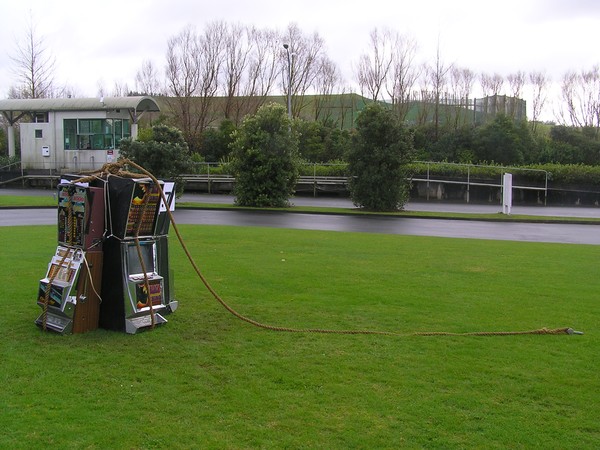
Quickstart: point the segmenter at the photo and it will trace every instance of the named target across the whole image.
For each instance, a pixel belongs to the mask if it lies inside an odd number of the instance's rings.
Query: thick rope
[[[135,178],[141,174],[126,172],[121,172],[114,167],[122,168],[127,165],[132,166],[151,179],[159,188],[161,198],[166,207],[167,213],[177,237],[184,252],[195,272],[215,300],[230,313],[237,318],[256,327],[267,330],[280,332],[358,335],[382,335],[407,337],[412,336],[498,336],[533,335],[584,334],[567,327],[553,329],[543,328],[535,330],[519,331],[475,332],[454,333],[450,332],[415,332],[403,333],[388,331],[366,330],[340,330],[309,328],[296,328],[276,326],[265,324],[252,319],[241,314],[229,305],[214,289],[200,270],[183,239],[169,207],[168,201],[155,176],[141,166],[128,159],[124,159],[102,168],[100,173],[110,173]]]

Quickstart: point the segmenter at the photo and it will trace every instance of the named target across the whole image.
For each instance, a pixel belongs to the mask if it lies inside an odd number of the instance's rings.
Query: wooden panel
[[[96,292],[101,295],[103,254],[100,250],[94,252],[86,252],[85,256],[88,264],[82,264],[81,270],[77,286],[77,303],[75,309],[73,323],[73,333],[82,333],[98,329],[100,300]],[[88,274],[88,266],[91,277]]]

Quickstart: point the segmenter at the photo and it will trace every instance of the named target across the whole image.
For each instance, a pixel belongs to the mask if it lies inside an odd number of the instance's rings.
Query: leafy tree
[[[326,123],[319,121],[311,121],[297,120],[294,124],[296,130],[299,136],[299,154],[305,160],[311,162],[325,162],[342,159],[346,151],[350,144],[350,133],[346,130],[340,130],[332,124]]]
[[[359,115],[356,122],[356,131],[348,157],[349,171],[351,176],[350,185],[351,197],[355,205],[374,211],[389,211],[401,209],[408,199],[409,192],[408,173],[407,165],[410,161],[414,151],[412,134],[404,127],[393,112],[377,104],[373,103],[367,106]]]
[[[293,195],[298,176],[298,158],[297,154],[298,142],[297,136],[292,128],[285,106],[274,104],[269,104],[260,108],[255,115],[247,116],[240,127],[234,134],[234,140],[232,144],[232,153],[233,159],[232,170],[236,178],[234,193],[236,197],[236,204],[242,206],[271,207],[283,207],[288,205],[288,199]]]
[[[541,152],[543,145],[543,138],[535,134],[533,130],[525,120],[516,121],[516,132],[520,141],[524,158],[524,162],[527,164],[531,164],[539,162]]]
[[[180,174],[193,172],[193,165],[188,147],[179,129],[165,125],[155,125],[151,129],[140,131],[140,139],[135,141],[130,138],[122,140],[120,144],[120,155],[137,163],[158,178],[166,178],[176,180],[178,192],[182,192],[183,184]]]
[[[339,161],[343,159],[351,144],[351,133],[347,130],[341,130],[337,128],[329,128],[324,140],[324,153],[322,159],[323,162]]]
[[[561,126],[553,126],[550,131],[550,140],[543,162],[553,162],[567,164],[586,164],[593,165],[600,164],[600,142],[598,138],[596,129],[592,127],[584,127],[582,128]]]
[[[504,115],[498,115],[493,121],[478,128],[475,138],[474,148],[477,160],[480,162],[493,162],[501,164],[524,164],[525,143],[514,121],[510,118]]]
[[[434,138],[435,129],[433,124],[429,124],[418,127],[415,133],[415,147],[418,147],[423,156],[419,158],[434,161],[443,161],[461,163],[471,163],[476,158],[473,151],[474,129],[471,125],[465,125],[455,129],[444,128],[439,130],[438,140]]]
[[[217,129],[213,128],[205,130],[202,136],[202,143],[201,152],[207,162],[219,162],[231,152],[230,145],[233,139],[232,135],[236,128],[234,124],[231,120],[223,120]]]
[[[299,155],[305,160],[309,162],[323,162],[324,146],[324,130],[321,122],[313,121],[297,120],[295,123],[295,129],[298,133],[299,143]]]
[[[435,128],[433,123],[425,123],[416,126],[412,129],[413,139],[413,144],[416,154],[417,159],[422,160],[435,160],[436,156],[432,154],[432,148],[437,141],[435,137]]]

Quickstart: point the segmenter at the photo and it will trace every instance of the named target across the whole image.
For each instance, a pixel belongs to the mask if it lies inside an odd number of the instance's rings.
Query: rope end
[[[579,331],[577,331],[572,328],[568,328],[566,331],[567,334],[572,335],[583,335],[584,333],[585,332]]]

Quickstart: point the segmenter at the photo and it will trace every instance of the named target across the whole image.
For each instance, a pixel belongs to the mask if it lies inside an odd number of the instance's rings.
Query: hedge
[[[499,180],[505,172],[509,172],[525,181],[538,182],[545,181],[547,171],[549,180],[555,185],[575,185],[600,186],[600,166],[592,166],[580,164],[538,164],[510,167],[491,164],[487,165],[476,165],[456,164],[440,162],[415,162],[410,164],[410,172],[414,176],[425,177],[429,169],[429,177],[461,178],[465,180],[468,176],[474,179],[490,179]],[[341,161],[335,161],[328,164],[322,164],[302,163],[300,170],[300,176],[325,176],[338,177],[347,176],[347,164]],[[228,164],[210,165],[210,173],[216,175],[228,174]],[[207,164],[199,164],[197,173],[207,173]]]

